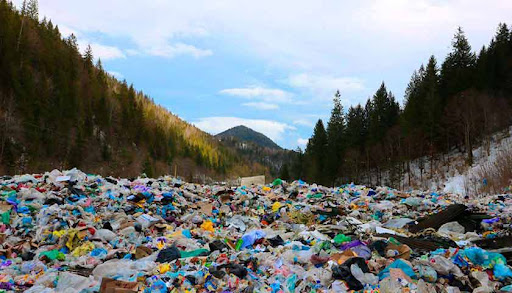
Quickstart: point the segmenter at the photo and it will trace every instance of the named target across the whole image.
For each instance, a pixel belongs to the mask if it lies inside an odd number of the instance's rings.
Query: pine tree
[[[92,68],[93,64],[93,56],[92,49],[90,45],[90,43],[87,47],[85,52],[83,56],[84,64],[88,69]]]
[[[452,42],[452,50],[447,57],[442,66],[441,73],[441,90],[443,95],[448,98],[472,86],[474,81],[474,70],[476,63],[476,55],[471,51],[471,47],[461,27],[459,27]]]
[[[488,88],[494,95],[507,95],[507,93],[512,93],[512,74],[510,68],[510,64],[512,64],[512,47],[510,44],[510,39],[511,33],[508,27],[505,23],[499,23],[496,33],[489,47],[486,73],[489,77],[490,82]]]
[[[22,16],[25,16],[27,13],[27,7],[28,5],[27,0],[23,0],[22,5],[20,11]]]
[[[399,115],[399,105],[396,101],[392,93],[387,91],[384,81],[373,97],[368,107],[368,127],[370,143],[374,144],[381,141],[386,134],[387,130],[396,123]]]
[[[78,42],[76,37],[73,32],[66,40],[66,42],[71,49],[77,52],[78,52]]]
[[[422,110],[422,102],[420,97],[421,87],[423,82],[424,72],[423,64],[418,71],[414,71],[410,81],[406,89],[405,94],[405,103],[403,119],[406,133],[410,135],[414,132],[417,131],[420,124]]]
[[[326,169],[328,178],[333,184],[339,173],[342,163],[342,156],[344,149],[345,120],[342,106],[340,98],[340,92],[336,91],[333,101],[334,106],[331,112],[331,116],[327,126],[327,142],[328,148]]]
[[[323,123],[321,119],[319,119],[316,124],[312,136],[309,140],[306,149],[306,154],[311,162],[311,166],[309,166],[309,173],[308,180],[312,180],[314,182],[325,183],[325,162],[327,150],[328,149],[327,134]]]
[[[29,0],[28,4],[25,4],[25,1],[24,1],[22,9],[26,14],[27,16],[34,20],[38,20],[39,16],[39,12],[38,1],[36,0]]]
[[[301,148],[297,146],[297,148],[293,154],[292,165],[291,172],[290,172],[293,179],[303,179],[304,173],[304,154]]]
[[[437,137],[437,132],[440,126],[440,120],[443,109],[442,101],[439,92],[439,71],[437,66],[437,62],[434,56],[431,56],[425,70],[425,75],[423,79],[423,89],[425,97],[425,111],[422,113],[424,121],[422,126],[432,145]]]
[[[287,164],[283,164],[280,169],[279,178],[286,181],[290,180],[290,176]]]
[[[347,146],[354,148],[358,150],[362,150],[366,137],[365,115],[363,107],[359,104],[355,107],[350,107],[347,114],[346,131]]]
[[[476,84],[478,89],[481,90],[487,90],[490,88],[491,78],[489,72],[488,74],[489,68],[489,61],[488,63],[489,56],[488,51],[485,45],[484,45],[480,51],[477,58],[476,71]]]

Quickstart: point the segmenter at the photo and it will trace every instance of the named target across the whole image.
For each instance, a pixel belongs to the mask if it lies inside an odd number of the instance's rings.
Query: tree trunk
[[[466,123],[465,128],[465,141],[467,156],[467,162],[469,166],[472,166],[473,162],[472,144],[471,141],[471,132],[470,128],[469,123]]]

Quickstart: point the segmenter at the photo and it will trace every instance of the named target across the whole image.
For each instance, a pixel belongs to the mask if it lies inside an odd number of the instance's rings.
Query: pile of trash
[[[351,184],[331,189],[299,181],[288,183],[278,179],[269,185],[235,187],[186,183],[174,177],[121,179],[87,174],[74,169],[62,172],[56,170],[42,174],[0,177],[0,292],[231,292],[512,292],[512,237],[511,233],[512,196],[507,194],[474,199],[458,195],[416,191],[404,192],[384,187],[372,188]]]

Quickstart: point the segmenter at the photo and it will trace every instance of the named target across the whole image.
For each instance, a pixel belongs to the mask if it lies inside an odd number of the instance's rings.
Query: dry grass
[[[476,174],[478,178],[481,178],[481,184],[479,184],[478,191],[479,194],[492,194],[503,193],[505,188],[511,185],[512,179],[512,144],[509,144],[498,152],[495,159],[484,164],[477,170]],[[486,185],[484,182],[486,179]]]

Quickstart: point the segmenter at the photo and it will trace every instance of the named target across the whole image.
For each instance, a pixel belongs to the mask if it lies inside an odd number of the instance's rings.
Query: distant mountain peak
[[[243,125],[240,125],[229,129],[214,136],[219,139],[234,138],[239,140],[243,142],[250,142],[262,147],[266,147],[272,149],[283,149],[269,138],[263,134]]]

